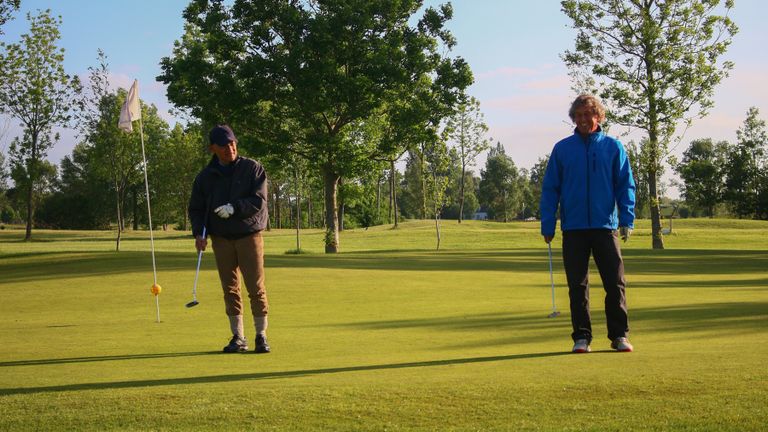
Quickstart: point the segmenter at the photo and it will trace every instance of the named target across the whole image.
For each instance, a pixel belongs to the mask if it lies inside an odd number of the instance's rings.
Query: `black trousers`
[[[580,339],[592,340],[592,333],[589,294],[589,259],[592,254],[599,271],[605,292],[605,309],[608,331],[608,337],[611,341],[619,337],[625,337],[629,331],[625,292],[626,283],[623,264],[617,231],[605,230],[574,230],[563,232],[563,258],[569,290],[571,317],[573,329],[572,337],[574,341]]]

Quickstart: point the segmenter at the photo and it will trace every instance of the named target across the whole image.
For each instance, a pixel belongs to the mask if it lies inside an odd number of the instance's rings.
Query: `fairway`
[[[0,229],[0,430],[355,430],[510,430],[765,431],[768,413],[768,221],[676,220],[673,233],[665,238],[666,250],[650,250],[650,221],[642,221],[624,249],[633,353],[612,353],[606,335],[600,279],[593,264],[591,271],[594,339],[591,354],[571,355],[570,316],[558,234],[553,244],[556,305],[563,315],[552,319],[548,257],[537,223],[443,222],[441,251],[435,251],[434,222],[422,221],[342,232],[340,255],[324,255],[321,230],[302,231],[303,255],[284,254],[295,247],[295,231],[275,230],[265,234],[271,354],[220,354],[230,336],[212,252],[203,254],[196,308],[183,307],[191,298],[197,257],[191,237],[181,232],[156,232],[161,322],[156,324],[148,232],[127,232],[120,253],[114,252],[114,232],[35,230],[31,244],[21,241],[23,230]],[[246,316],[246,336],[253,341],[252,317]]]

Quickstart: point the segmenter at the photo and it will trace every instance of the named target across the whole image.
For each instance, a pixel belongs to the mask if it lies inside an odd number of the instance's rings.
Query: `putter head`
[[[194,300],[186,304],[186,307],[189,308],[193,307],[198,305],[200,303],[196,300]]]
[[[556,317],[560,315],[560,312],[558,311],[554,311],[551,313],[546,317],[551,318],[552,318]]]

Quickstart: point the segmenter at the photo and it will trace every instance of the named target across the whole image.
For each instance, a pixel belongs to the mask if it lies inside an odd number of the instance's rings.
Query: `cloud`
[[[521,84],[520,88],[528,90],[551,90],[570,89],[571,83],[570,78],[564,74],[562,75],[557,75],[542,79],[529,81]]]
[[[533,68],[507,67],[502,67],[492,70],[478,73],[474,76],[478,80],[483,80],[495,78],[506,78],[519,77],[532,76],[537,74],[537,70]]]

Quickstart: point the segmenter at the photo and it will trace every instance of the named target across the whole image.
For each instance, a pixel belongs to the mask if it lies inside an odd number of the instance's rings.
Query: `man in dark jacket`
[[[236,136],[228,125],[218,125],[212,129],[209,135],[209,151],[214,154],[209,164],[199,173],[195,179],[188,209],[197,251],[206,250],[207,236],[211,237],[219,275],[224,293],[225,309],[229,318],[232,337],[228,345],[223,348],[224,353],[246,352],[248,348],[244,332],[242,298],[238,271],[240,272],[248,292],[256,329],[256,353],[269,353],[270,349],[266,339],[268,304],[265,284],[262,231],[267,227],[268,216],[267,199],[267,175],[262,165],[251,159],[238,156]]]
[[[625,292],[624,266],[618,239],[619,234],[626,243],[632,231],[634,220],[635,186],[627,154],[619,141],[604,134],[600,126],[605,118],[605,109],[593,95],[581,95],[572,104],[568,115],[576,125],[575,134],[558,142],[553,149],[544,176],[540,206],[541,218],[541,232],[546,243],[550,243],[555,236],[556,216],[559,207],[561,222],[563,257],[569,292],[574,345],[572,351],[578,354],[591,351],[592,332],[589,305],[589,286],[588,271],[590,255],[594,256],[606,293],[605,310],[611,348],[621,352],[629,352],[634,349],[626,337],[629,331]]]

